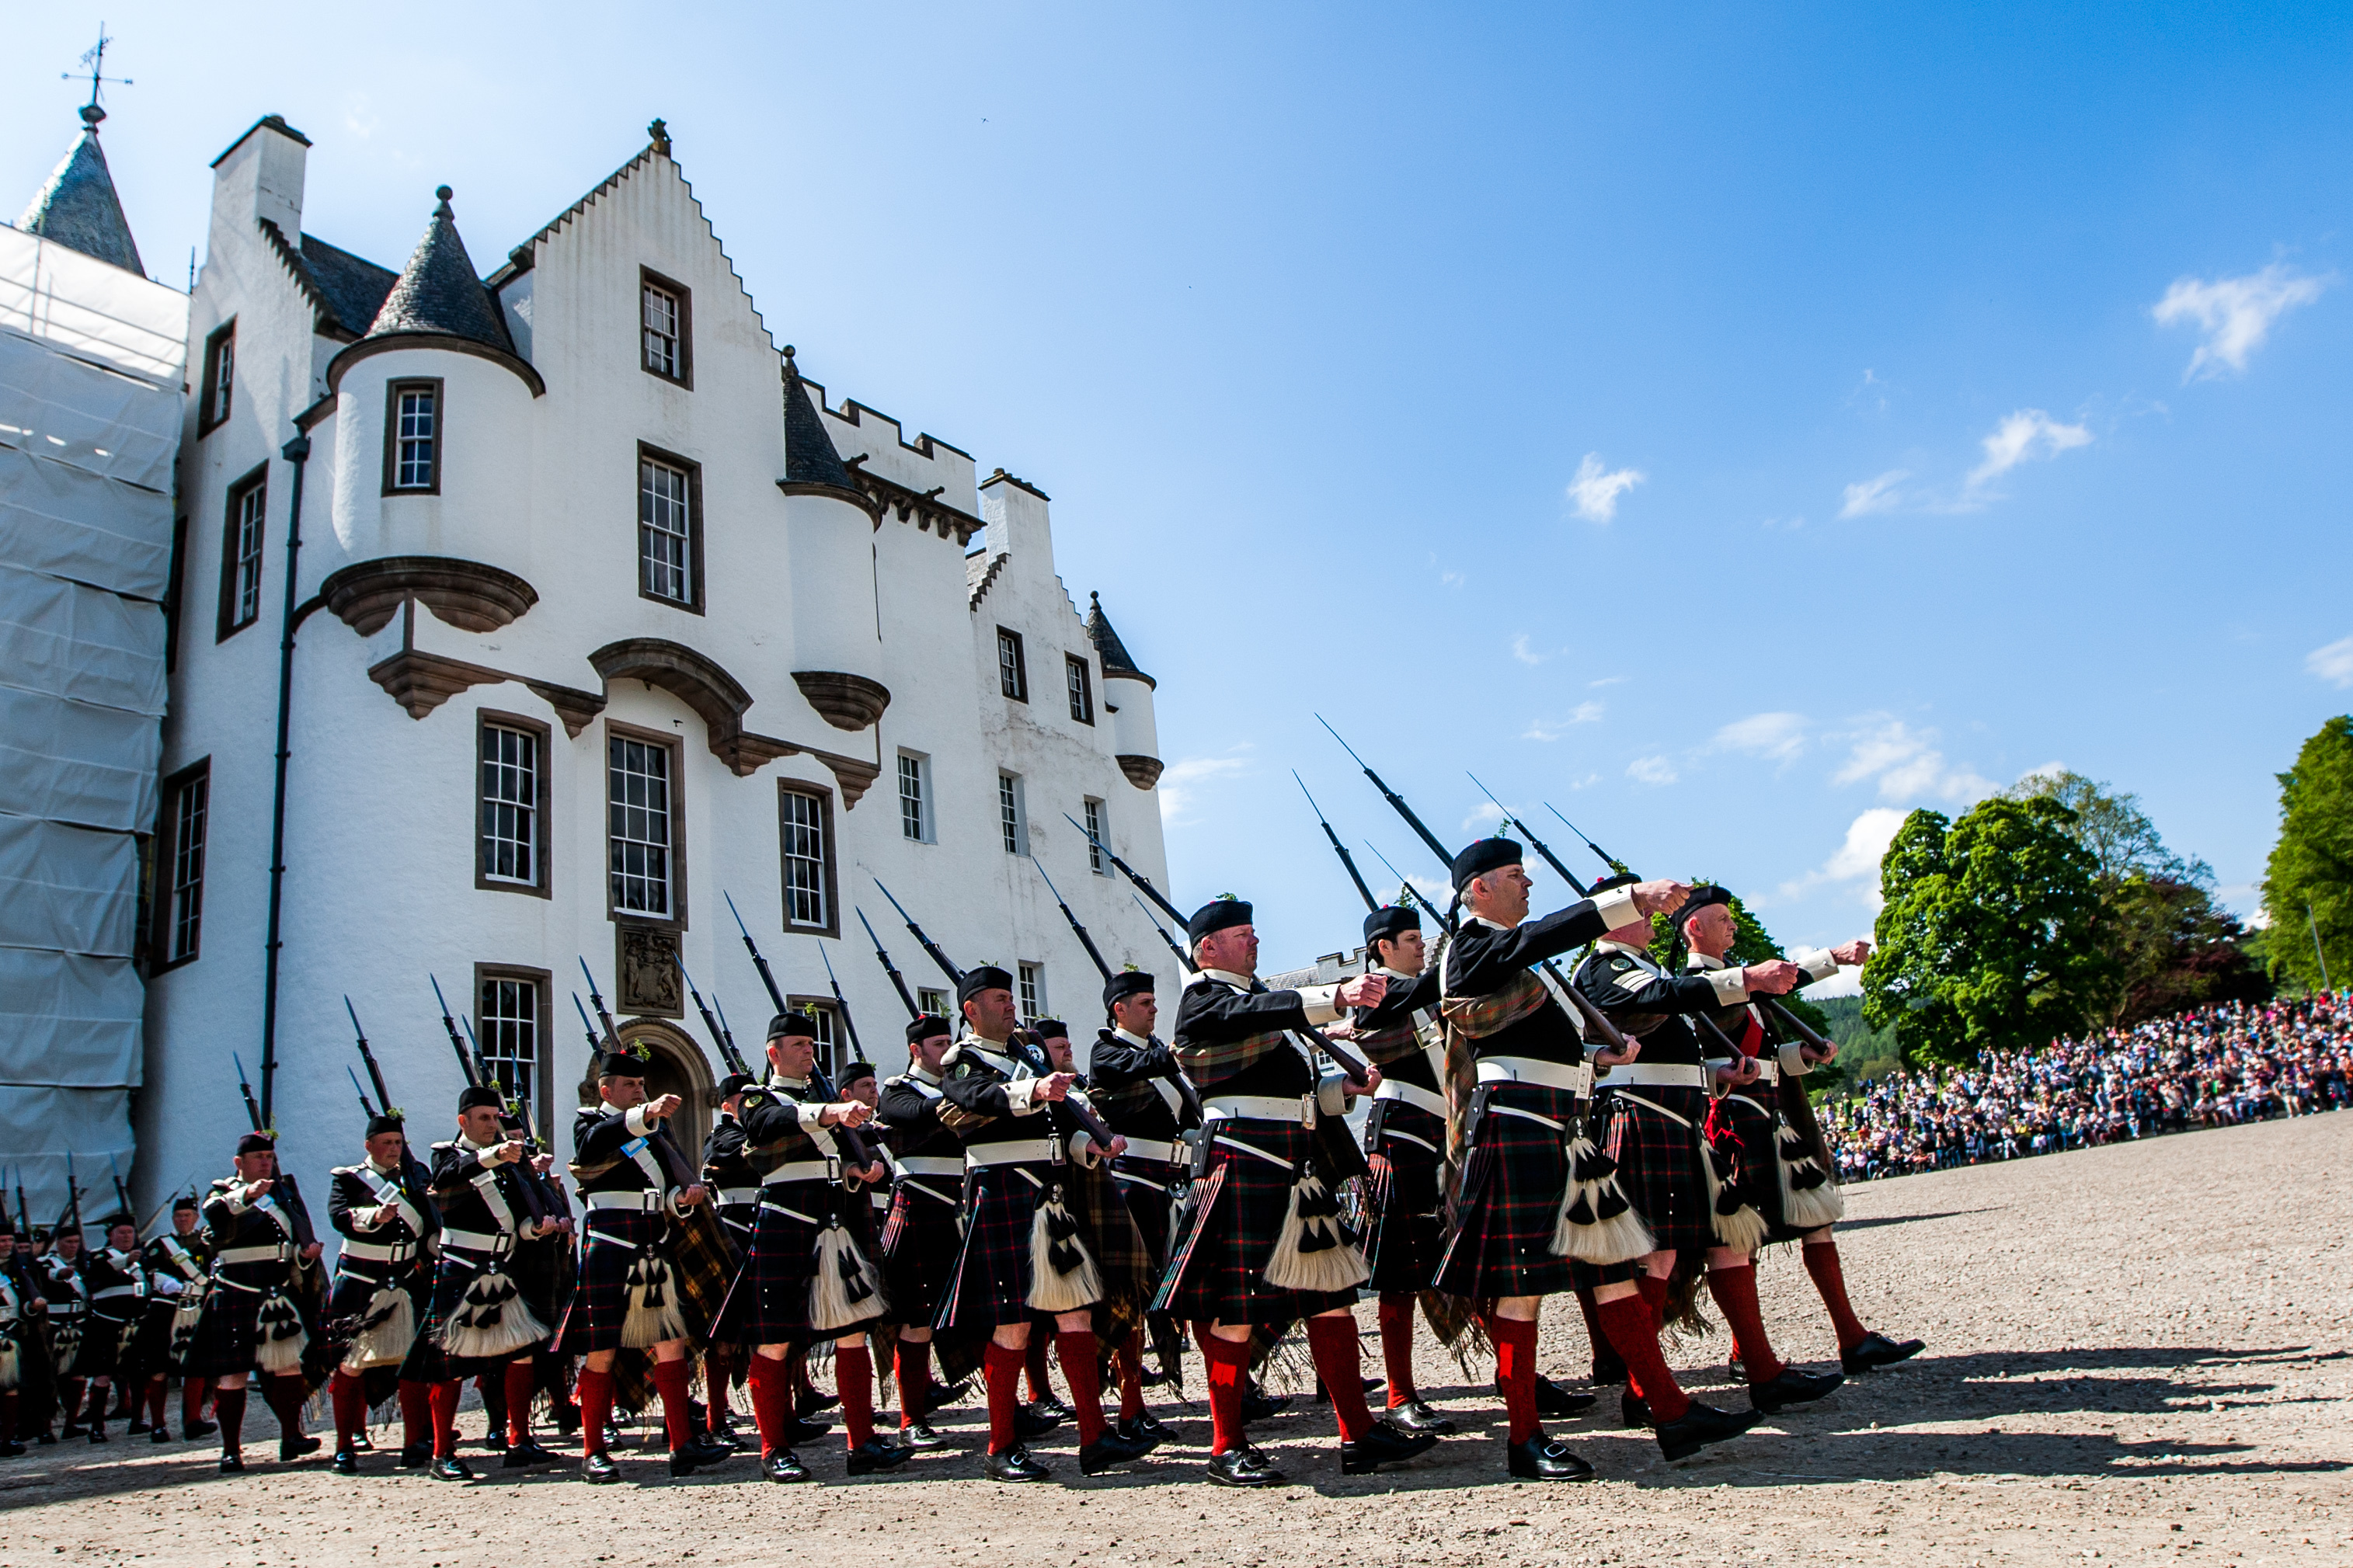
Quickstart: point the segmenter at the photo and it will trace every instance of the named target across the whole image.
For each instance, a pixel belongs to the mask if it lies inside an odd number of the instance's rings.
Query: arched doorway
[[[638,1018],[619,1022],[617,1032],[625,1045],[642,1045],[648,1054],[647,1088],[649,1100],[673,1093],[681,1097],[682,1109],[670,1121],[670,1135],[691,1163],[699,1170],[703,1148],[712,1128],[716,1103],[716,1080],[699,1046],[677,1026],[658,1019]]]

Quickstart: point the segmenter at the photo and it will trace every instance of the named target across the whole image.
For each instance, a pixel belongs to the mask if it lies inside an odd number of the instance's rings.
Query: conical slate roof
[[[401,334],[431,334],[469,340],[509,354],[514,351],[500,311],[478,277],[455,226],[450,186],[438,187],[438,203],[425,235],[364,336],[372,340]]]
[[[144,270],[99,142],[97,123],[106,116],[94,103],[81,110],[85,129],[79,142],[52,174],[15,226],[22,232],[41,237],[143,277]]]
[[[858,484],[839,456],[798,373],[791,344],[784,348],[786,466],[784,482],[790,484],[815,484],[860,493]]]
[[[1098,654],[1106,680],[1117,678],[1140,679],[1149,686],[1157,686],[1154,679],[1137,667],[1102,609],[1099,594],[1091,594],[1091,609],[1083,626]]]

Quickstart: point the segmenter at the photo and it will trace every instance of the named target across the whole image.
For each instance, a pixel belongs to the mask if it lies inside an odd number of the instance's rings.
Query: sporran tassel
[[[625,1286],[628,1309],[622,1330],[622,1345],[630,1349],[649,1349],[660,1343],[688,1337],[688,1325],[680,1309],[674,1276],[670,1260],[655,1247],[641,1247],[630,1266]]]
[[[1370,1278],[1370,1270],[1360,1250],[1349,1239],[1341,1223],[1339,1203],[1318,1174],[1307,1171],[1292,1186],[1286,1215],[1262,1275],[1273,1288],[1330,1294],[1352,1289]]]
[[[1745,1253],[1753,1253],[1765,1242],[1768,1228],[1764,1218],[1755,1207],[1742,1200],[1737,1191],[1725,1185],[1717,1151],[1702,1136],[1699,1140],[1701,1163],[1706,1178],[1713,1230],[1720,1245]]]
[[[264,1300],[257,1319],[256,1363],[261,1372],[269,1375],[284,1375],[300,1370],[309,1336],[296,1305],[283,1291],[273,1293]]]
[[[1548,1251],[1597,1266],[1624,1262],[1657,1250],[1655,1240],[1623,1194],[1617,1180],[1618,1164],[1588,1138],[1577,1136],[1566,1148],[1568,1179]]]
[[[1843,1194],[1813,1157],[1804,1140],[1784,1132],[1777,1141],[1777,1163],[1785,1222],[1794,1229],[1810,1230],[1831,1225],[1844,1215]]]
[[[355,1374],[373,1365],[396,1364],[405,1358],[415,1338],[414,1307],[406,1291],[391,1286],[379,1286],[364,1313],[357,1334],[341,1363],[343,1371]]]
[[[511,1278],[501,1270],[488,1269],[477,1275],[461,1297],[458,1309],[441,1327],[439,1342],[444,1351],[455,1358],[487,1360],[510,1359],[518,1352],[545,1338],[550,1331],[531,1311]]]
[[[809,1314],[811,1328],[828,1334],[881,1314],[884,1305],[879,1281],[871,1264],[861,1254],[851,1233],[837,1220],[824,1226],[818,1242],[815,1273],[810,1284]]]
[[[1047,1190],[1034,1210],[1030,1238],[1031,1288],[1025,1300],[1033,1310],[1047,1312],[1075,1311],[1103,1299],[1103,1288],[1096,1261],[1078,1232],[1080,1228],[1064,1202],[1059,1182]]]

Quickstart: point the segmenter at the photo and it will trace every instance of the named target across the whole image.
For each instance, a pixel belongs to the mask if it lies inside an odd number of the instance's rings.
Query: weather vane
[[[86,122],[93,127],[106,116],[100,104],[101,87],[106,84],[133,85],[132,79],[109,79],[102,76],[103,57],[108,45],[114,41],[105,34],[101,20],[98,41],[92,49],[84,52],[79,58],[80,63],[88,67],[90,84],[90,99],[81,112]],[[77,72],[61,73],[61,79],[76,79]]]

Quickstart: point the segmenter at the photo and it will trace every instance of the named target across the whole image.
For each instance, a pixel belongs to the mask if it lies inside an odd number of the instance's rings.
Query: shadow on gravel
[[[1867,1230],[1879,1227],[2004,1211],[2008,1206],[2000,1205],[1970,1209],[1881,1216],[1854,1219],[1840,1219],[1838,1228],[1841,1234]]]
[[[2313,1352],[2304,1346],[2235,1350],[2209,1346],[2113,1346],[1922,1357],[1890,1372],[1851,1380],[1824,1405],[1812,1406],[1812,1423],[1848,1426],[1874,1418],[1945,1419],[2089,1412],[2116,1415],[2186,1414],[2199,1407],[2274,1404],[2274,1383],[2252,1376],[2235,1382],[2169,1374],[2195,1368],[2204,1371],[2242,1369],[2248,1373],[2337,1359],[2337,1352]]]

